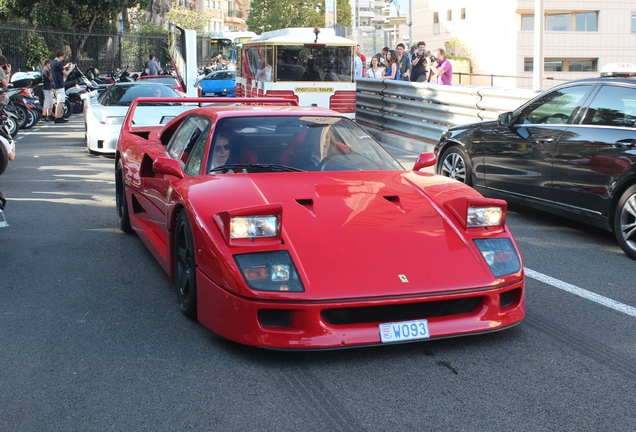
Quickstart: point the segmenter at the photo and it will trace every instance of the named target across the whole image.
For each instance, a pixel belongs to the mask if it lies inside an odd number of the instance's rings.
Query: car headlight
[[[475,239],[474,242],[495,277],[499,277],[504,276],[518,272],[521,268],[521,262],[516,250],[509,238],[494,238],[492,239]]]
[[[230,221],[230,238],[252,238],[275,237],[278,235],[278,225],[276,216],[244,216],[242,217],[232,217]]]
[[[233,256],[246,282],[251,288],[261,291],[279,291],[304,292],[304,287],[291,258],[287,251],[277,251],[273,252],[265,252],[242,254]]]
[[[504,211],[501,207],[494,206],[492,207],[474,207],[470,206],[467,211],[467,227],[481,227],[498,226],[502,224]]]
[[[119,125],[123,124],[124,116],[108,116],[103,123],[103,124],[110,125]]]

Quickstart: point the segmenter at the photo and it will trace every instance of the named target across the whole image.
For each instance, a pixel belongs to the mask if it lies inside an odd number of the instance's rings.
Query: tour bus
[[[236,62],[236,97],[288,97],[296,99],[301,106],[315,106],[328,108],[344,113],[351,118],[355,118],[356,90],[354,56],[357,42],[335,35],[334,29],[302,28],[289,28],[280,30],[265,32],[259,37],[240,44],[237,52],[242,60]]]
[[[216,35],[211,37],[210,42],[210,50],[211,56],[215,56],[220,53],[223,57],[223,58],[233,64],[235,63],[235,51],[238,44],[246,42],[259,36],[255,33],[250,31],[226,31],[224,32],[217,32]]]

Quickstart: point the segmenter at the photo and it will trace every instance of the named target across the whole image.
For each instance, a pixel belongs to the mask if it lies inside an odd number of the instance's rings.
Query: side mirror
[[[427,153],[423,153],[419,155],[413,167],[413,171],[418,171],[422,169],[427,167],[434,166],[437,160],[435,155],[432,151]]]
[[[180,179],[184,179],[184,174],[179,161],[168,157],[158,157],[153,163],[153,171],[157,174],[171,175]]]
[[[497,124],[501,126],[508,126],[506,127],[512,126],[513,121],[512,116],[512,112],[505,112],[507,113],[503,113],[498,116]]]

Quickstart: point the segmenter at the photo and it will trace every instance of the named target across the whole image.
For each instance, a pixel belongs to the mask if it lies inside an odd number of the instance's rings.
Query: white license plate
[[[396,342],[430,338],[427,320],[423,319],[421,320],[408,321],[400,322],[379,324],[379,330],[382,343]]]

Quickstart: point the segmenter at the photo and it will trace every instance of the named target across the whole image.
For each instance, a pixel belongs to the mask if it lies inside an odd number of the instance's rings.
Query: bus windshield
[[[247,72],[258,79],[277,82],[292,81],[334,81],[350,83],[354,82],[354,67],[352,59],[352,48],[348,46],[329,46],[309,48],[303,45],[275,45],[275,56],[273,46],[256,46],[246,48],[244,56],[247,61]],[[269,73],[270,68],[273,73]]]

